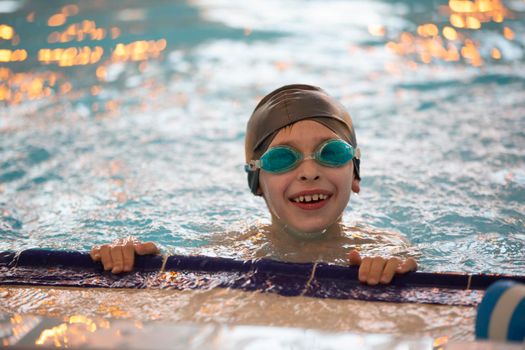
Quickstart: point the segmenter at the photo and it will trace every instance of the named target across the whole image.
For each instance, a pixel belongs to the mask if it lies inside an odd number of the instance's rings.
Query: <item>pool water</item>
[[[320,1],[257,2],[199,1],[167,3],[158,0],[145,7],[141,2],[82,4],[59,3],[44,7],[35,2],[14,2],[12,8],[1,8],[0,23],[13,29],[12,39],[0,42],[5,51],[26,50],[26,60],[2,63],[2,107],[0,117],[0,250],[40,247],[84,249],[129,234],[159,243],[167,252],[191,253],[223,234],[270,222],[263,200],[250,195],[242,169],[244,126],[258,99],[276,87],[296,81],[318,85],[342,101],[352,114],[363,153],[361,195],[353,196],[346,211],[345,223],[403,234],[421,254],[422,270],[521,273],[525,270],[525,125],[523,1],[504,2],[503,22],[487,21],[478,29],[458,29],[449,22],[456,4],[436,1],[415,5],[410,2]],[[456,60],[435,56],[426,64],[425,48],[431,40],[460,49],[475,41],[481,63],[462,55]],[[452,28],[461,39],[448,40],[439,31]],[[437,37],[424,36],[425,25],[438,27]],[[95,48],[104,52],[96,62]],[[81,56],[87,46],[88,64]],[[406,45],[405,52],[389,47]],[[69,48],[79,48],[68,56],[65,51]],[[493,59],[494,48],[502,58]]]

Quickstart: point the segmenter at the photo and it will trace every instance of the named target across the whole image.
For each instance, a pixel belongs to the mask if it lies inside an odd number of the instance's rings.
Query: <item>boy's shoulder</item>
[[[418,251],[403,234],[397,231],[376,228],[365,224],[360,223],[353,225],[345,225],[343,230],[346,238],[350,243],[348,247],[359,250],[366,255],[388,256],[409,257],[417,257],[420,255]]]

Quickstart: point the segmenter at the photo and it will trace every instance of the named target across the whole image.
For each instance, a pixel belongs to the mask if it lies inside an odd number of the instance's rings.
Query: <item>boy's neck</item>
[[[339,236],[342,232],[341,220],[337,221],[329,227],[319,231],[308,232],[304,232],[296,229],[282,222],[276,218],[272,216],[272,230],[275,235],[282,237],[282,235],[295,239],[303,241],[315,240],[322,239],[329,237],[334,237]]]

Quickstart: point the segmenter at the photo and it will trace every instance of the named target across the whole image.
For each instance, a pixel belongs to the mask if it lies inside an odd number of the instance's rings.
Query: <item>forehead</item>
[[[312,120],[301,120],[280,130],[272,141],[270,146],[280,145],[285,144],[295,146],[315,146],[328,139],[335,138],[339,138],[339,136],[330,129],[322,124]]]

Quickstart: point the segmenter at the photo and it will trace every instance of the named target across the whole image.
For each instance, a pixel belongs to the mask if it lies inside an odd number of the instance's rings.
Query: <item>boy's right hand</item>
[[[128,272],[132,270],[134,265],[135,253],[139,255],[156,254],[160,252],[159,248],[152,242],[147,242],[143,243],[137,240],[133,237],[128,237],[126,238],[117,240],[111,244],[107,244],[100,246],[95,246],[91,249],[90,256],[95,261],[101,261],[105,270],[107,271],[111,270],[114,275],[122,272]]]
[[[390,284],[395,274],[405,274],[411,271],[416,271],[418,267],[416,260],[414,258],[410,257],[404,260],[396,257],[385,258],[383,257],[366,257],[362,258],[357,250],[353,249],[349,254],[350,264],[359,266],[358,278],[360,282],[370,285],[385,284]]]

